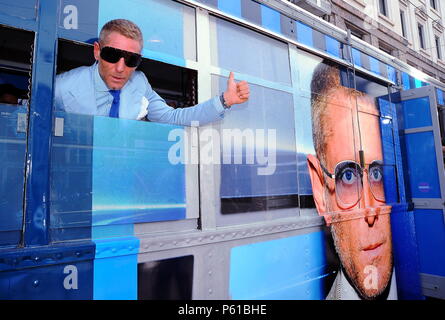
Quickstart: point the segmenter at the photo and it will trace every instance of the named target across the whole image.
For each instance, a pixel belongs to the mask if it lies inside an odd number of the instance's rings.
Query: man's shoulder
[[[85,81],[86,78],[90,76],[91,72],[91,70],[93,66],[80,66],[82,67],[75,68],[60,74],[56,76],[56,83],[61,84],[67,83],[73,81],[77,81],[81,80]]]
[[[146,89],[151,89],[151,87],[146,76],[145,75],[142,71],[135,71],[129,80],[129,87],[132,87],[133,89],[145,92],[148,90]]]

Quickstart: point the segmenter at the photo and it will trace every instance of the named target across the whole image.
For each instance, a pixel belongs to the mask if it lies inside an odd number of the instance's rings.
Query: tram
[[[352,297],[332,288],[343,280],[359,298],[391,298],[416,300],[445,298],[445,223],[444,126],[444,84],[285,0],[32,0],[0,1],[0,299],[109,300],[316,300]],[[141,28],[144,36],[143,58],[138,70],[144,72],[156,92],[173,108],[186,108],[223,93],[230,71],[237,81],[246,80],[250,87],[250,101],[228,110],[222,120],[203,126],[183,126],[72,113],[54,108],[55,79],[58,74],[94,63],[93,46],[104,23],[119,18],[131,20]],[[323,157],[315,142],[315,126],[321,118],[314,119],[313,101],[325,101],[337,97],[321,115],[340,115],[341,127],[329,124],[331,138],[321,143],[329,152]],[[336,70],[335,81],[321,85],[321,68]],[[351,157],[338,159],[344,151],[351,151]],[[347,203],[343,211],[332,202]],[[341,99],[338,92],[355,94]],[[353,246],[366,241],[360,252]],[[376,146],[376,157],[366,153]],[[356,233],[366,226],[368,235]],[[366,131],[376,124],[377,132]],[[338,151],[332,151],[334,144],[340,144]],[[328,153],[340,161],[328,160]]]

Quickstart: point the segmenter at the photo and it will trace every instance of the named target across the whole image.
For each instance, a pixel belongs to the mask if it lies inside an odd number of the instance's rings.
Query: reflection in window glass
[[[212,65],[233,71],[243,73],[261,78],[266,80],[291,84],[288,47],[286,44],[250,30],[212,16],[210,17],[211,59]]]
[[[147,51],[153,51],[184,59],[196,60],[196,42],[195,9],[178,3],[173,1],[153,0],[128,0],[124,2],[119,0],[107,0],[105,6],[100,6],[99,23],[100,29],[107,21],[118,18],[131,20],[139,26],[144,36],[144,44],[143,55],[147,57],[153,56]]]
[[[175,165],[170,162],[169,151],[177,141],[169,141],[169,135],[172,130],[184,131],[179,127],[170,125],[104,117],[96,117],[59,112],[56,115],[56,120],[63,119],[63,135],[53,137],[51,176],[51,232],[53,241],[61,241],[94,237],[91,227],[113,226],[147,222],[184,219],[186,212],[185,176],[185,166],[180,163]]]
[[[34,34],[26,31],[0,27],[0,156],[0,245],[17,245],[21,239],[23,214],[24,167],[26,150],[27,108],[29,100],[28,88],[30,81],[31,69],[30,65],[32,45],[34,41]]]
[[[226,114],[220,131],[222,156],[221,175],[221,184],[222,212],[227,213],[263,210],[298,206],[298,192],[295,135],[293,112],[293,99],[290,93],[250,84],[250,98],[247,103],[236,107],[236,111]],[[226,85],[227,78],[214,76],[212,80],[214,94]]]

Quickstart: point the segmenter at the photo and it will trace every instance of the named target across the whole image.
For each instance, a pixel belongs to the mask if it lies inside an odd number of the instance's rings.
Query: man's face
[[[372,193],[368,177],[368,170],[364,170],[362,179],[363,183],[360,200],[351,206],[344,205],[338,195],[339,184],[319,170],[323,177],[319,177],[323,189],[316,200],[318,212],[325,215],[331,226],[331,230],[336,248],[345,271],[361,295],[366,298],[372,298],[382,293],[389,282],[392,270],[392,249],[390,223],[390,214],[391,208],[384,203],[383,199],[377,200]],[[329,172],[333,173],[336,166],[340,161],[351,160],[360,163],[359,150],[364,150],[365,168],[369,169],[368,164],[375,160],[383,160],[378,115],[375,105],[369,97],[349,97],[347,89],[340,89],[331,98],[325,114],[326,122],[325,132],[326,138],[325,163],[323,164]],[[352,181],[351,176],[343,176],[346,182]],[[356,188],[360,188],[359,183],[359,179],[355,183]]]
[[[117,63],[110,63],[104,60],[100,56],[100,47],[97,41],[94,45],[94,52],[95,58],[98,62],[99,74],[109,89],[118,90],[124,86],[129,79],[136,68],[127,67],[123,57]],[[132,39],[126,37],[117,32],[111,32],[102,44],[102,48],[107,46],[139,54],[141,50],[141,47],[139,41]]]

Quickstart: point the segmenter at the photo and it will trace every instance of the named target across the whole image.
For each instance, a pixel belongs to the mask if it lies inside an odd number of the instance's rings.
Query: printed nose
[[[365,221],[369,226],[373,226],[380,212],[380,207],[375,205],[374,197],[371,190],[369,182],[366,176],[366,174],[364,171],[363,184],[362,207],[364,210],[364,217]]]

